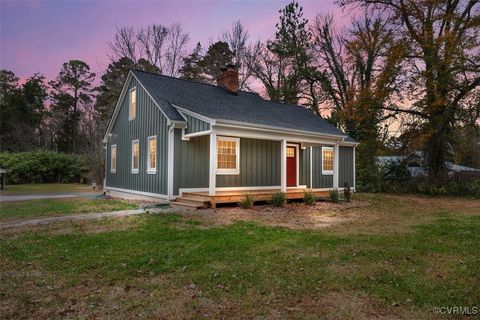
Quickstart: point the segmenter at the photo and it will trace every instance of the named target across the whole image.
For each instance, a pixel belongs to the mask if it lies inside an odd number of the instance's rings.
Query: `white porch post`
[[[333,176],[333,187],[334,189],[338,189],[339,187],[339,145],[337,142],[334,146],[334,155]]]
[[[167,147],[168,149],[167,166],[168,170],[167,175],[167,195],[169,200],[172,200],[174,197],[174,142],[174,126],[172,123],[168,131],[168,143]]]
[[[286,139],[282,139],[281,144],[281,190],[282,192],[286,192],[287,190],[287,184],[286,165],[286,151],[287,143]]]
[[[310,173],[309,171],[310,179],[310,189],[313,189],[313,153],[313,148],[314,147],[310,146],[309,159],[310,169],[309,167]]]
[[[217,161],[216,157],[217,153],[217,136],[215,132],[211,132],[213,133],[210,133],[210,155],[209,176],[209,195],[215,195],[216,187],[216,177]]]
[[[353,184],[352,188],[353,186],[353,191],[355,191],[356,181],[356,174],[355,170],[356,166],[355,161],[356,161],[355,158],[356,146],[354,146],[353,149]]]

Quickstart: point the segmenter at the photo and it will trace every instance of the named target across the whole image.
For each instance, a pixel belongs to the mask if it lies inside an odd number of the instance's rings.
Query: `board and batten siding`
[[[280,186],[280,155],[281,143],[277,141],[256,139],[244,138],[240,138],[240,173],[237,175],[216,175],[216,185],[218,188],[225,187],[242,187],[265,186]]]
[[[168,135],[167,120],[165,117],[141,85],[137,84],[136,78],[132,77],[127,89],[127,91],[121,103],[119,112],[112,129],[111,135],[108,139],[107,150],[107,168],[106,183],[107,187],[120,188],[163,195],[167,195],[167,165]],[[157,135],[157,174],[147,174],[147,137]],[[131,174],[132,160],[132,141],[138,139],[139,141],[139,170],[138,174]],[[129,92],[132,87],[136,87],[137,102],[136,105],[136,118],[129,121],[128,110],[129,112]],[[117,144],[117,162],[116,173],[111,173],[111,146]]]
[[[191,138],[188,140],[182,140],[182,136],[181,129],[175,129],[174,134],[174,195],[179,195],[179,188],[208,188],[209,182],[209,137],[208,135]]]
[[[346,182],[350,187],[354,187],[354,156],[353,158],[354,149],[353,147],[341,146],[339,148],[340,159],[339,157],[339,185],[338,183],[339,188],[343,188]]]
[[[210,130],[210,124],[195,117],[188,115],[184,115],[184,116],[187,120],[187,128],[185,129],[185,133],[188,134]]]

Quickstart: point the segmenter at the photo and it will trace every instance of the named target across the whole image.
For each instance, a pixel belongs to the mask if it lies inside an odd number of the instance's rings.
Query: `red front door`
[[[294,147],[287,147],[286,153],[287,161],[287,186],[289,187],[296,186],[297,184],[297,155],[296,148]]]

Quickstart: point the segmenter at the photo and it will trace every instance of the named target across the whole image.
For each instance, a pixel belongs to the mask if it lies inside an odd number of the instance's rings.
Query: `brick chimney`
[[[222,87],[232,94],[237,95],[238,93],[239,86],[238,75],[238,67],[232,64],[227,64],[226,66],[221,69],[221,73],[220,74],[217,78],[217,85]]]

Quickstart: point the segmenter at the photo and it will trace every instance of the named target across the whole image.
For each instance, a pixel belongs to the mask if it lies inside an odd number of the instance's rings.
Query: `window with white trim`
[[[136,87],[134,87],[130,90],[129,95],[129,120],[132,120],[136,118]]]
[[[131,156],[132,167],[131,172],[135,174],[137,174],[139,171],[139,165],[140,161],[139,156],[140,152],[139,147],[139,140],[133,140],[132,143],[132,158]]]
[[[156,173],[156,169],[157,161],[156,162],[157,156],[157,137],[155,136],[149,136],[147,140],[147,173],[151,173],[152,174]]]
[[[239,174],[240,141],[240,138],[226,137],[219,136],[217,139],[217,174]]]
[[[330,175],[333,174],[334,158],[334,151],[333,147],[322,147],[322,174],[326,175]]]
[[[116,173],[117,161],[117,145],[115,144],[116,145],[111,145],[111,173]]]

